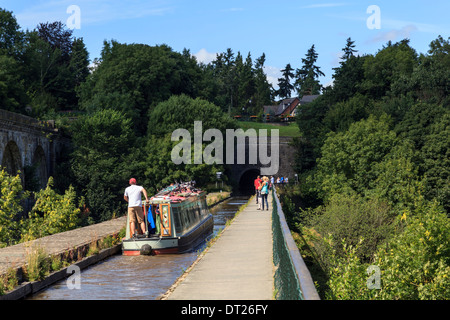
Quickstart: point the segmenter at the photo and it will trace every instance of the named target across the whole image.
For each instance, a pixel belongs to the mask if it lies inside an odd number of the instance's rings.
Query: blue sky
[[[110,0],[0,0],[0,7],[12,11],[23,29],[34,29],[39,22],[56,21],[67,23],[73,12],[66,12],[72,4],[80,8],[80,29],[74,29],[74,36],[83,38],[92,60],[100,55],[104,40],[114,39],[122,43],[166,44],[179,52],[186,48],[200,60],[208,62],[217,54],[231,48],[236,54],[239,50],[245,58],[250,51],[253,60],[266,53],[266,72],[270,81],[275,84],[281,70],[289,62],[294,69],[302,67],[301,60],[313,43],[319,55],[318,64],[326,75],[319,80],[323,85],[329,84],[332,79],[332,68],[338,66],[341,50],[350,36],[355,42],[360,54],[375,54],[389,40],[396,42],[408,37],[413,47],[420,53],[426,53],[430,42],[441,35],[445,38],[450,37],[450,1],[446,0],[388,0],[337,0],[280,0],[276,1],[258,0],[132,0],[128,1]],[[379,7],[380,29],[370,29],[367,25],[367,20],[373,18],[374,11],[366,12],[371,4]]]

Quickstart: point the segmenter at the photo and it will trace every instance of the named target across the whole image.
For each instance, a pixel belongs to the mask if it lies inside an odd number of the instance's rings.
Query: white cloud
[[[401,40],[406,38],[410,38],[411,33],[420,30],[414,25],[408,25],[398,30],[392,30],[380,33],[368,41],[368,43],[374,43],[392,41]]]
[[[437,25],[425,23],[416,22],[399,20],[389,19],[382,19],[381,24],[382,22],[382,27],[387,27],[395,29],[406,29],[409,27],[414,26],[415,30],[413,31],[416,31],[428,33],[442,34],[449,33],[450,31],[450,30],[447,29]]]
[[[199,63],[209,64],[210,63],[214,60],[216,59],[217,53],[211,53],[206,50],[207,49],[202,48],[200,51],[192,55],[196,57],[196,58]]]
[[[274,88],[278,88],[278,79],[282,77],[281,69],[271,66],[264,66],[264,68],[263,68],[267,78],[267,80]]]
[[[334,79],[333,79],[329,81],[322,87],[326,88],[330,86],[333,87],[334,85]]]
[[[446,34],[450,33],[450,29],[441,25],[419,22],[415,21],[411,21],[392,19],[386,18],[383,14],[382,10],[381,25],[381,29],[394,29],[400,32],[408,32],[408,28],[414,26],[416,31],[420,32],[438,34]],[[329,17],[348,20],[353,21],[366,22],[369,15],[359,15],[337,14],[327,14],[328,18]]]
[[[141,18],[151,16],[161,16],[173,12],[174,8],[166,5],[162,2],[157,4],[151,3],[144,1],[135,1],[131,3],[117,0],[77,0],[76,5],[80,7],[81,15],[81,25],[101,23],[109,21],[114,21],[128,19]],[[74,0],[60,0],[41,3],[27,7],[25,10],[16,14],[19,24],[23,27],[28,28],[32,28],[36,27],[38,23],[45,22],[61,21],[65,23],[70,15],[66,11],[69,6],[74,4]]]

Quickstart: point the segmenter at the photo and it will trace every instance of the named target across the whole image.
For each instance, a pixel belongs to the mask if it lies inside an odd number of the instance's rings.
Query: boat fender
[[[144,244],[141,248],[140,250],[140,254],[143,255],[150,255],[152,251],[152,247],[148,244]]]

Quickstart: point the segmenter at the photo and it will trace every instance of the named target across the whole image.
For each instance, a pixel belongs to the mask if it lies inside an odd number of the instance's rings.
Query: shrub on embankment
[[[414,201],[398,212],[399,207],[390,206],[385,199],[374,197],[365,197],[353,194],[337,193],[322,205],[315,208],[302,209],[294,205],[293,196],[301,197],[300,187],[295,187],[290,190],[280,190],[280,196],[283,208],[291,224],[291,229],[295,234],[295,239],[323,299],[365,300],[378,299],[387,300],[450,299],[450,221],[444,208],[435,201],[427,201],[419,194],[414,196]]]
[[[0,247],[3,247],[53,234],[70,230],[80,226],[81,218],[81,211],[80,207],[83,202],[77,200],[73,188],[69,188],[63,195],[56,193],[53,188],[53,179],[50,178],[46,188],[37,192],[24,192],[22,187],[20,175],[10,176],[3,168],[0,172]],[[23,209],[22,204],[24,200],[33,196],[35,203],[28,215],[28,217],[21,215]]]

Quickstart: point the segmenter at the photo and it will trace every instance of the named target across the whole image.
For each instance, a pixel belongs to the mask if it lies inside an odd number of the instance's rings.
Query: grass
[[[238,123],[240,127],[241,128],[245,131],[248,129],[256,129],[254,130],[267,129],[268,131],[268,136],[272,135],[271,134],[271,129],[278,129],[279,131],[279,136],[290,137],[296,137],[300,136],[300,131],[296,123],[290,123],[286,125],[280,125],[269,123],[264,123],[245,121],[239,121]]]
[[[3,275],[0,276],[0,296],[4,294],[4,293],[13,289],[18,285],[18,281],[17,274],[16,270],[12,268],[8,268],[7,273]]]
[[[27,261],[26,274],[29,281],[43,280],[50,271],[51,265],[51,261],[49,256],[41,246],[37,245],[38,246],[33,246],[28,250],[27,255]]]
[[[215,192],[213,193],[209,193],[207,196],[207,206],[210,207],[231,196],[231,192]]]

